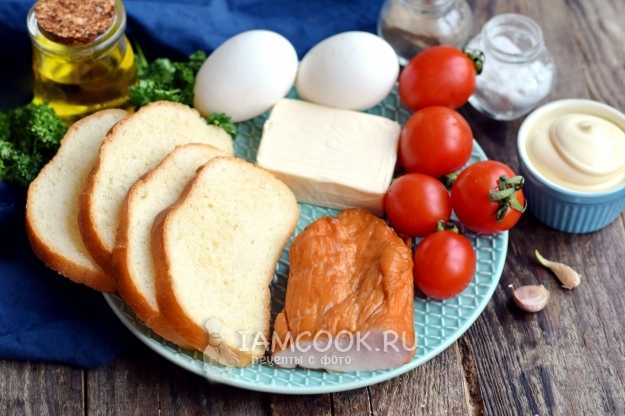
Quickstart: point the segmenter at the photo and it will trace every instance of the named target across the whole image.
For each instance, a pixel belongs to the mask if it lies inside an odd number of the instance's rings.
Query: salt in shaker
[[[526,16],[515,14],[501,14],[489,20],[478,35],[468,43],[467,50],[475,49],[483,51],[485,55],[485,63],[482,74],[477,77],[476,91],[469,101],[473,107],[491,117],[500,120],[511,120],[519,118],[528,113],[551,92],[555,81],[556,69],[552,56],[546,48],[540,26],[533,20]]]

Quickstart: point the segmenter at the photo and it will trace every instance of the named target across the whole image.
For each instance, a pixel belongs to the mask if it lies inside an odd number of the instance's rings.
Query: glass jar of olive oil
[[[87,44],[66,43],[51,36],[41,28],[37,21],[37,17],[34,6],[28,14],[27,23],[33,46],[34,103],[48,103],[61,118],[71,121],[88,114],[102,109],[124,106],[128,99],[129,86],[135,82],[136,74],[135,57],[131,46],[125,35],[126,13],[122,0],[115,0],[115,15],[109,28]]]

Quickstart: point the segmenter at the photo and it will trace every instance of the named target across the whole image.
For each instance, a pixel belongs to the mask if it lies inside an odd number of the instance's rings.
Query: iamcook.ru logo
[[[274,333],[270,340],[262,333],[239,331],[234,331],[230,333],[217,330],[213,322],[206,325],[211,342],[204,352],[204,357],[209,362],[215,360],[215,354],[235,349],[244,352],[264,352],[270,344],[273,356],[261,358],[260,363],[290,368],[300,366],[311,368],[334,368],[349,367],[354,361],[355,357],[364,357],[378,353],[397,353],[414,351],[416,347],[414,336],[390,330],[380,331],[352,332],[344,330],[334,334],[326,330],[313,331],[304,331],[294,336],[289,332],[282,337]],[[224,356],[220,361],[224,362]]]

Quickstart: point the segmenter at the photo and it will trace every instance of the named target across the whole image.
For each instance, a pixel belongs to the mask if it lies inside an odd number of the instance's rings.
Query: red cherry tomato
[[[464,166],[471,156],[473,144],[473,136],[471,128],[465,119],[457,112],[446,107],[437,106],[422,109],[413,114],[404,127],[401,134],[399,145],[399,161],[406,171],[421,173],[437,177],[443,176],[458,170]]]
[[[451,202],[459,220],[469,229],[478,233],[491,234],[508,230],[514,226],[520,218],[525,207],[525,199],[521,189],[523,184],[522,178],[515,175],[511,168],[501,162],[493,161],[483,161],[471,165],[458,176],[451,190]],[[493,193],[497,190],[499,195]]]
[[[415,284],[425,295],[438,300],[448,299],[459,294],[468,286],[476,271],[476,256],[471,243],[467,238],[452,231],[439,231],[423,239],[417,247],[414,256],[414,274]]]
[[[439,220],[447,221],[451,213],[451,206],[448,191],[438,180],[426,175],[413,173],[399,177],[393,181],[385,197],[385,209],[387,217],[394,228],[401,234],[411,237],[418,236],[423,237],[435,231]]]
[[[413,58],[404,69],[399,78],[399,92],[401,100],[405,105],[414,111],[427,107],[438,105],[456,109],[464,105],[475,90],[476,84],[476,63],[466,54],[461,50],[451,46],[436,46],[424,50]]]

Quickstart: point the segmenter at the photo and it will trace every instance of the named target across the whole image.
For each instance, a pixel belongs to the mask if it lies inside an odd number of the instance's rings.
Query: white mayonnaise
[[[529,159],[536,170],[555,183],[566,188],[579,191],[604,191],[619,185],[625,183],[625,130],[606,118],[581,112],[566,113],[560,112],[550,112],[536,122],[528,135],[526,147]]]

